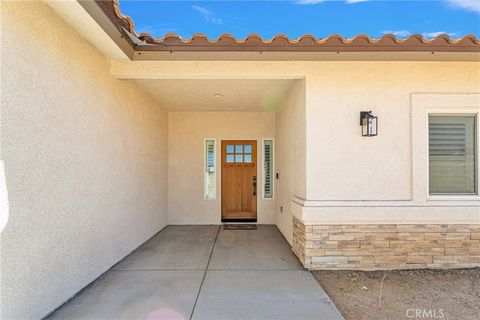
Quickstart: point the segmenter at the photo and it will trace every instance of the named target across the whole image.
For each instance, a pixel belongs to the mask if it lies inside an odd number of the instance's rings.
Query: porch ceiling
[[[134,81],[147,92],[152,95],[161,106],[168,110],[175,111],[276,111],[282,106],[285,95],[292,84],[296,80],[288,79],[136,79],[126,81]]]

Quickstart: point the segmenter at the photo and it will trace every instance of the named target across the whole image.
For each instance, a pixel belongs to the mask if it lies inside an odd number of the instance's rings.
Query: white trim
[[[217,163],[216,159],[217,153],[217,140],[214,138],[205,138],[203,142],[203,147],[204,153],[203,160],[204,158],[203,169],[203,177],[204,181],[203,192],[204,190],[203,196],[204,200],[216,200],[217,188],[216,186],[217,182]],[[214,155],[213,159],[214,163],[214,184],[213,182],[214,189],[214,193],[213,197],[208,197],[206,196],[207,192],[206,187],[206,171],[207,159],[206,142],[208,141],[213,141],[214,145]]]
[[[452,206],[451,204],[440,206],[435,206],[431,204],[425,205],[406,205],[399,204],[395,207],[374,205],[359,205],[355,207],[343,206],[325,206],[317,207],[305,206],[295,201],[291,201],[291,209],[293,216],[307,224],[319,224],[323,225],[334,224],[437,224],[478,224],[480,220],[480,214],[477,205],[473,204],[469,206]]]
[[[262,185],[261,183],[262,191],[262,199],[265,200],[274,200],[275,198],[275,183],[276,179],[275,166],[275,139],[273,138],[262,138],[261,152],[262,154]],[[272,174],[272,197],[270,198],[266,198],[265,195],[265,187],[264,185],[266,176],[265,175],[265,153],[264,151],[265,141],[272,141],[272,148],[271,152],[272,162],[271,160],[272,166],[271,170]]]
[[[479,187],[479,179],[480,179],[478,162],[479,160],[479,139],[480,137],[479,132],[480,128],[479,124],[480,114],[480,106],[477,108],[473,107],[447,108],[441,108],[437,107],[427,108],[426,125],[427,141],[426,150],[427,158],[427,170],[426,175],[427,201],[476,201],[480,200]],[[475,154],[474,158],[475,164],[475,169],[474,173],[475,177],[475,187],[476,193],[472,194],[430,194],[429,187],[429,135],[429,115],[436,115],[440,116],[445,115],[470,116],[474,116],[475,126]]]
[[[434,194],[430,195],[427,197],[427,201],[479,201],[480,199],[480,195],[479,197],[478,192],[477,190],[477,194],[470,194],[472,195],[466,194],[465,195],[459,194],[450,194],[452,195],[446,194]],[[477,189],[478,187],[478,181],[477,183]]]
[[[478,195],[429,195],[428,187],[429,183],[428,144],[428,115],[437,113],[464,114],[476,114],[478,119],[480,112],[480,93],[413,93],[411,96],[411,115],[412,167],[412,204],[417,205],[435,206],[443,202],[452,208],[451,216],[453,217],[459,212],[453,208],[465,205],[478,205],[480,198]],[[477,160],[478,158],[479,129],[477,120]],[[477,169],[477,193],[479,178]],[[476,217],[480,217],[479,212]]]

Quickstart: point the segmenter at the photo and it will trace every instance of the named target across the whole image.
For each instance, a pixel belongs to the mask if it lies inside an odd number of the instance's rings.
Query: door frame
[[[228,139],[230,140],[221,140],[220,146],[221,152],[220,150],[221,180],[221,222],[258,222],[258,204],[259,190],[258,167],[258,145],[257,140],[243,140],[239,139],[235,140]],[[224,162],[226,155],[225,149],[227,144],[247,144],[252,142],[252,160],[255,165],[255,169],[254,174],[256,178],[256,188],[254,206],[254,217],[235,218],[231,218],[225,217],[224,211],[226,198],[225,191],[226,193],[224,182]]]

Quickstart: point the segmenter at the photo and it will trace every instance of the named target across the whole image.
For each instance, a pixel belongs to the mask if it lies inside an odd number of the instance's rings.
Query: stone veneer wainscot
[[[381,269],[438,268],[463,268],[480,267],[480,224],[459,225],[455,224],[363,224],[341,225],[323,225],[319,224],[305,225],[297,219],[293,217],[293,250],[305,268],[313,270],[320,269],[376,270]]]

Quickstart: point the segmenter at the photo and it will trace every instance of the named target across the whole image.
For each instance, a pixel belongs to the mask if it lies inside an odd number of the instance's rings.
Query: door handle
[[[257,177],[255,176],[253,176],[253,196],[256,196],[257,190]]]

